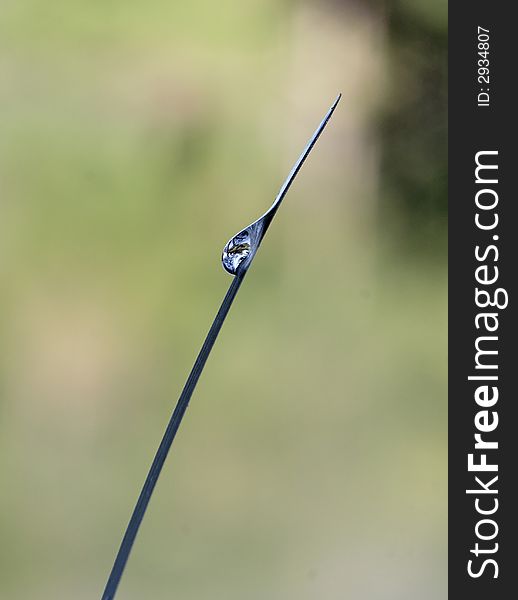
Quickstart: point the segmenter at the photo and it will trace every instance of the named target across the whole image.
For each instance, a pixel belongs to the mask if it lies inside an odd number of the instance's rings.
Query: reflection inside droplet
[[[251,239],[248,229],[245,229],[232,238],[225,247],[223,251],[222,260],[224,268],[231,274],[235,274],[239,265],[245,260],[250,253],[251,249]]]

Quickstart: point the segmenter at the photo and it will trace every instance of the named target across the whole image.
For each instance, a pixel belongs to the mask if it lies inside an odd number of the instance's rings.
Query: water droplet
[[[253,259],[268,225],[276,209],[275,205],[259,219],[255,221],[231,238],[224,248],[222,256],[222,260],[223,266],[228,273],[235,275],[240,267],[247,269]]]
[[[226,271],[234,276],[239,266],[249,255],[251,251],[251,238],[249,230],[245,229],[233,237],[226,245],[223,251],[222,260],[223,265]]]

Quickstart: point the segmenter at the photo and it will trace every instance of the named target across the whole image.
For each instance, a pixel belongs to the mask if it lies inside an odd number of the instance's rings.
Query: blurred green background
[[[344,96],[329,126],[298,177],[260,251],[211,356],[158,485],[119,591],[120,599],[303,599],[429,600],[446,598],[446,1],[408,0],[393,2],[265,0],[176,1],[93,0],[1,0],[0,15],[0,597],[12,599],[98,599],[153,454],[197,352],[230,281],[220,264],[220,250],[231,236],[266,210],[301,149],[340,90]]]

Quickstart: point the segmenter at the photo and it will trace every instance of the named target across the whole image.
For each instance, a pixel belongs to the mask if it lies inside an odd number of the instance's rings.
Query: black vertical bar
[[[516,301],[516,260],[515,205],[518,200],[513,184],[518,167],[514,138],[516,131],[515,68],[517,31],[513,3],[475,0],[464,2],[452,0],[449,5],[449,558],[449,595],[452,599],[493,600],[515,597],[518,488],[515,460],[518,456],[517,394],[514,388],[516,320],[512,318]],[[495,306],[480,307],[476,301],[476,288],[487,292]],[[469,470],[469,455],[476,466],[485,461],[496,471]],[[498,168],[480,170],[478,183],[476,175],[477,157],[478,161]],[[497,443],[498,447],[476,447],[476,433],[481,441]],[[497,267],[498,279],[493,283],[480,283],[476,278],[491,280]],[[476,363],[477,346],[498,354],[481,354]],[[476,402],[476,393],[483,394],[486,385],[489,395],[486,406],[482,394]],[[487,206],[498,200],[494,208],[486,209],[476,206],[479,191],[478,202]],[[494,387],[498,389],[498,400],[491,406]],[[479,305],[484,304],[485,294],[479,294]],[[495,227],[484,229],[476,224],[477,212],[480,225]],[[488,332],[486,323],[497,329]],[[482,341],[481,336],[496,338]],[[482,314],[494,314],[485,320]]]

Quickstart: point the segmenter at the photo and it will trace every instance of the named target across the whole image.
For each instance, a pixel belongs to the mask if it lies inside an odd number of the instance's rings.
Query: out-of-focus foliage
[[[0,12],[0,448],[0,597],[15,600],[99,597],[151,458],[194,358],[229,281],[218,260],[226,240],[268,207],[283,178],[339,90],[344,93],[339,109],[290,192],[255,261],[206,368],[153,499],[119,592],[122,599],[330,598],[435,600],[446,596],[446,282],[444,252],[445,8],[432,0],[393,3],[238,0],[176,2],[3,0]]]
[[[447,17],[446,2],[395,1],[389,15],[387,32],[389,40],[389,97],[382,122],[381,135],[383,152],[382,165],[383,188],[385,200],[385,214],[394,212],[389,203],[397,207],[396,219],[403,226],[406,242],[414,252],[443,253],[445,249],[447,208]]]

